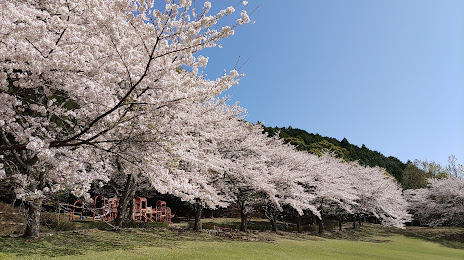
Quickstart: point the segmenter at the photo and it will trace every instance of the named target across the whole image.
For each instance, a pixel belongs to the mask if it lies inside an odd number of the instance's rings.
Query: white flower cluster
[[[245,24],[250,22],[250,19],[247,13],[247,11],[243,10],[241,13],[241,18],[237,20],[237,23],[240,24]]]
[[[235,32],[234,31],[230,26],[225,26],[223,27],[222,28],[222,33],[225,35],[230,36],[234,35]]]
[[[207,57],[205,57],[201,55],[199,55],[197,59],[197,61],[195,65],[198,67],[206,67],[208,63],[209,58]]]
[[[185,8],[189,8],[192,4],[192,1],[190,0],[179,0],[180,7],[181,6]]]
[[[226,13],[229,15],[233,14],[235,12],[235,8],[231,6],[230,6],[226,8]]]
[[[43,151],[41,150],[46,147],[46,146],[45,142],[41,139],[37,137],[33,136],[32,136],[30,137],[29,138],[29,143],[26,145],[26,149],[37,152]]]
[[[9,84],[7,80],[7,74],[4,72],[0,72],[0,91],[6,92],[7,90],[8,92],[8,86]]]
[[[6,173],[4,168],[4,164],[1,161],[3,160],[4,156],[5,155],[0,155],[0,176],[0,180],[4,179],[6,177]]]

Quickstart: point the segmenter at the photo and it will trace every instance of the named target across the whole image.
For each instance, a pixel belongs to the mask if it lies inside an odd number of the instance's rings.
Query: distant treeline
[[[300,150],[319,155],[326,151],[334,152],[339,157],[349,161],[357,161],[362,165],[366,165],[371,167],[378,166],[386,169],[388,173],[395,177],[403,186],[403,173],[408,165],[397,158],[392,156],[387,157],[379,152],[371,150],[364,145],[360,147],[351,143],[345,138],[340,141],[335,138],[327,137],[316,134],[308,133],[307,131],[291,127],[291,126],[282,128],[276,127],[264,127],[264,132],[267,132],[270,136],[274,136],[278,132],[280,137],[284,139],[286,143],[289,143],[295,146]]]

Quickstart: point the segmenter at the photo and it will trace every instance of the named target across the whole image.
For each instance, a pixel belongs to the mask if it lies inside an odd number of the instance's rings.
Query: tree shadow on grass
[[[327,232],[320,236],[323,237],[333,239],[340,239],[356,241],[374,242],[378,243],[391,241],[387,237],[394,235],[403,235],[410,238],[414,238],[436,243],[446,247],[457,249],[464,249],[464,228],[450,227],[438,227],[434,228],[420,227],[408,227],[404,229],[384,227],[379,225],[367,223],[356,229],[348,228],[341,232],[338,231],[334,232]]]
[[[354,229],[351,226],[351,224],[344,225],[343,231],[338,231],[338,226],[336,230],[324,232],[323,234],[315,234],[318,236],[330,239],[336,239],[354,241],[359,241],[377,243],[383,243],[392,241],[387,238],[395,234],[393,229],[389,228],[381,227],[380,225],[365,223],[363,225]]]
[[[127,250],[145,246],[154,247],[171,247],[180,241],[197,240],[201,239],[205,241],[209,240],[218,239],[207,235],[200,235],[190,232],[172,231],[160,229],[154,230],[141,230],[137,229],[131,230],[126,230],[119,232],[103,231],[95,229],[96,230],[86,230],[78,232],[68,232],[58,233],[51,235],[43,235],[37,239],[26,239],[18,237],[0,237],[0,253],[9,254],[19,257],[36,256],[44,256],[53,257],[69,255],[80,255],[90,251],[100,251]]]
[[[407,237],[415,238],[425,240],[431,242],[437,243],[443,246],[456,249],[464,249],[464,228],[451,228],[447,227],[439,228],[428,228],[424,227],[420,228],[414,227],[416,228],[408,228],[404,230],[399,231],[398,233],[403,235]]]

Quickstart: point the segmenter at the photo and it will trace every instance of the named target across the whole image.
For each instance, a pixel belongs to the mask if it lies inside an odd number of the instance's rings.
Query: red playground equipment
[[[152,207],[148,207],[147,204],[147,199],[143,197],[139,197],[135,199],[134,207],[134,211],[133,220],[137,220],[142,221],[143,219],[146,223],[147,220],[153,221],[152,214]]]
[[[171,214],[171,209],[168,207],[166,207],[166,201],[157,201],[154,210],[151,206],[149,207],[147,206],[147,202],[146,198],[139,197],[135,199],[135,205],[133,219],[136,220],[142,221],[148,222],[146,221],[166,222],[171,223],[171,219],[174,215]]]
[[[70,211],[70,215],[69,219],[72,220],[74,220],[75,216],[75,213],[79,214],[80,213],[79,218],[80,219],[82,219],[83,215],[83,213],[85,210],[85,205],[82,201],[78,200],[73,204],[73,209],[71,213]],[[80,209],[80,212],[78,212],[77,213],[76,209]],[[75,205],[79,204],[82,206],[77,206]]]
[[[94,208],[95,210],[93,212],[93,221],[95,221],[97,210],[102,212],[101,216],[102,215],[104,215],[104,210],[106,207],[106,198],[104,196],[100,195],[99,195],[95,197],[94,202]],[[103,199],[103,204],[101,208],[97,208],[97,199],[99,198]]]
[[[147,199],[143,197],[137,197],[134,201],[134,212],[131,218],[135,221],[166,222],[171,223],[171,220],[174,215],[171,213],[171,209],[167,207],[165,201],[157,201],[155,208],[147,206]],[[93,213],[93,221],[101,220],[102,221],[109,221],[113,220],[117,217],[119,202],[117,198],[112,198],[108,199],[101,195],[95,197],[92,211]],[[88,208],[82,201],[78,200],[73,205],[73,207],[69,217],[70,220],[75,220],[75,214],[80,214],[78,219],[83,219],[83,213]],[[100,207],[96,206],[98,201]],[[130,211],[129,207],[127,210]]]

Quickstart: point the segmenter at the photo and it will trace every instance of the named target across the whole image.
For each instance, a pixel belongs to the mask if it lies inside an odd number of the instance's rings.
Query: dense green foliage
[[[404,189],[416,189],[423,188],[427,187],[428,183],[428,178],[434,177],[434,175],[430,173],[424,171],[418,168],[415,164],[411,163],[409,163],[403,172],[402,181],[402,185]]]
[[[278,133],[286,142],[296,146],[300,150],[306,151],[318,155],[326,151],[333,152],[339,157],[349,161],[358,161],[362,165],[366,165],[371,167],[378,166],[384,168],[401,183],[403,179],[403,173],[406,168],[407,164],[392,156],[387,157],[379,152],[368,149],[365,145],[359,146],[352,144],[345,138],[340,141],[335,138],[320,136],[322,135],[309,133],[304,130],[288,127],[278,128],[280,127],[264,127],[264,131],[273,136]]]

